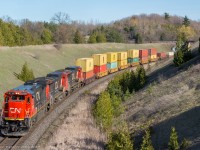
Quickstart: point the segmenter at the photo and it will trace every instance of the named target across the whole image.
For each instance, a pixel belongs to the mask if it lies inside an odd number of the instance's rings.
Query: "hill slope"
[[[80,44],[76,45],[74,44],[70,44],[62,45],[62,49],[58,50],[52,45],[35,46],[13,47],[12,48],[8,47],[0,47],[0,66],[1,70],[0,77],[0,94],[2,99],[3,93],[8,90],[17,86],[24,83],[16,79],[17,78],[13,74],[14,72],[19,73],[22,67],[26,60],[30,68],[32,68],[34,73],[36,77],[43,76],[52,71],[63,68],[67,66],[75,64],[75,59],[83,57],[89,57],[95,53],[102,53],[110,51],[120,51],[129,49],[134,48],[147,48],[154,47],[158,49],[158,51],[170,51],[171,47],[172,47],[173,43],[163,44],[141,44],[137,45],[133,44],[119,44],[113,43],[111,44],[108,43],[104,44]]]
[[[146,127],[151,126],[152,128],[152,138],[155,149],[166,149],[168,144],[169,137],[170,131],[172,126],[176,127],[178,134],[180,143],[184,138],[192,142],[191,149],[199,148],[200,144],[199,137],[200,139],[200,122],[199,124],[200,116],[199,106],[200,104],[200,78],[199,74],[200,70],[200,56],[197,55],[194,59],[189,62],[185,64],[180,68],[175,68],[171,60],[167,61],[165,66],[157,70],[152,70],[149,75],[149,82],[147,87],[136,93],[132,96],[130,100],[125,103],[126,109],[125,116],[129,123],[130,129],[133,136],[137,146],[141,142],[142,132]]]

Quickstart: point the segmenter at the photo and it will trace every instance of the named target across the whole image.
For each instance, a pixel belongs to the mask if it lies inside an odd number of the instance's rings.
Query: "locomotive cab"
[[[82,81],[83,80],[82,73],[82,68],[79,66],[73,66],[65,68],[65,70],[70,71],[71,71],[71,80],[73,81],[74,80],[78,82],[78,81]]]
[[[4,98],[2,111],[1,118],[2,118],[1,123],[1,133],[4,135],[13,136],[17,134],[19,136],[24,134],[24,131],[28,130],[32,125],[33,119],[35,117],[33,117],[36,112],[36,111],[33,106],[34,106],[34,102],[31,94],[25,91],[16,91],[12,90],[6,93],[5,92]]]
[[[53,78],[55,81],[54,80],[55,84],[55,90],[57,94],[59,91],[62,91],[64,95],[68,95],[68,94],[70,90],[70,88],[68,84],[68,77],[69,73],[67,72],[64,71],[66,70],[57,70],[57,71],[47,74],[47,78]]]

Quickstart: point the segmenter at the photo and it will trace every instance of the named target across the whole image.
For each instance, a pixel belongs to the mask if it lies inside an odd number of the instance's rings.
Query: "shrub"
[[[143,141],[141,146],[141,150],[154,150],[153,146],[152,145],[150,134],[150,132],[151,131],[147,130],[146,129],[145,134],[143,137]]]
[[[26,61],[22,68],[21,72],[19,74],[15,73],[15,76],[20,80],[25,82],[29,80],[31,80],[35,78],[33,73],[32,69],[30,69],[29,70],[28,65]]]
[[[113,109],[110,97],[110,94],[106,91],[105,91],[101,93],[99,97],[95,106],[94,114],[98,124],[105,130],[109,130],[112,124],[113,118]]]
[[[181,150],[185,150],[189,147],[191,143],[189,141],[184,138],[180,146],[180,148]]]
[[[171,150],[179,150],[179,146],[177,132],[175,131],[175,127],[172,127],[171,130],[170,139],[168,145],[169,146],[168,149]]]
[[[110,150],[133,150],[133,144],[131,140],[131,138],[129,134],[128,129],[127,127],[123,127],[119,129],[120,130],[116,132],[112,132],[109,136],[109,140],[107,146],[107,148],[105,149]]]
[[[183,52],[180,50],[179,50],[175,53],[173,63],[174,61],[175,66],[179,67],[180,65],[184,63],[184,59]]]

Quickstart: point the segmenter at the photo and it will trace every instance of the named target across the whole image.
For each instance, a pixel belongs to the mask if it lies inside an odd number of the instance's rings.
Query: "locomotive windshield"
[[[25,100],[25,96],[23,95],[12,95],[11,98],[13,101],[20,101]]]
[[[52,74],[48,74],[47,77],[56,78],[60,77],[58,76],[60,75]]]

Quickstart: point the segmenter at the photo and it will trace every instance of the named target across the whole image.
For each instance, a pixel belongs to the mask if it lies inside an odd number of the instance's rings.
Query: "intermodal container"
[[[139,50],[139,58],[148,57],[148,49],[141,49],[143,50]]]
[[[168,52],[167,56],[168,54],[168,57],[173,57],[174,56],[174,52]]]
[[[94,72],[95,74],[107,71],[107,64],[100,66],[96,66],[95,64],[94,68]]]
[[[157,57],[160,59],[165,59],[167,57],[165,52],[159,52],[158,54],[157,52]]]
[[[126,57],[131,58],[139,58],[139,50],[133,50],[135,49],[131,50],[128,50],[127,52],[128,56]]]
[[[149,61],[157,61],[157,55],[152,55],[150,56],[149,57]]]
[[[94,62],[93,58],[80,58],[76,60],[76,66],[80,66],[81,67],[83,72],[86,72],[93,71],[94,67]]]
[[[127,65],[127,59],[123,60],[117,61],[118,67],[119,68],[123,67]]]
[[[117,60],[119,61],[127,59],[127,52],[117,52]]]
[[[128,58],[128,63],[132,63],[139,62],[139,58]]]
[[[93,69],[92,71],[84,72],[83,73],[83,79],[88,79],[94,77],[94,74]]]
[[[149,58],[147,57],[142,57],[141,59],[140,57],[140,61],[143,65],[144,64],[149,62]]]
[[[105,54],[96,54],[92,55],[92,56],[94,60],[94,65],[96,66],[100,66],[108,64],[107,63],[107,55]]]
[[[118,67],[117,64],[117,62],[110,62],[112,63],[107,63],[107,68],[109,69],[113,69]]]
[[[158,54],[157,53],[157,50],[154,48],[150,48],[152,49],[148,49],[148,54],[149,56],[154,55]]]
[[[107,63],[117,62],[117,52],[108,52],[107,55]]]

